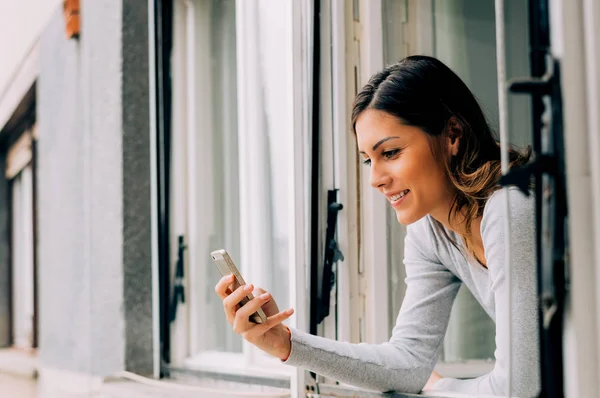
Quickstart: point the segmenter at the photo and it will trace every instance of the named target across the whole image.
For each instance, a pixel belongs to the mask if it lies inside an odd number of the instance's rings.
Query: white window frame
[[[319,39],[320,45],[320,59],[318,72],[320,80],[320,91],[318,99],[320,107],[319,117],[320,121],[319,130],[319,165],[318,182],[312,181],[312,189],[317,189],[318,201],[316,210],[319,216],[317,247],[319,265],[323,257],[326,245],[325,241],[327,213],[327,192],[332,189],[339,188],[334,170],[335,154],[335,140],[333,128],[333,109],[335,105],[332,98],[333,94],[332,51],[331,32],[332,28],[331,21],[331,5],[329,0],[322,0],[320,7],[320,35]],[[317,327],[317,334],[330,339],[335,339],[338,326],[335,319],[336,291],[339,287],[338,280],[330,292],[330,313]],[[341,262],[337,262],[337,266],[341,267]],[[340,211],[338,218],[342,215]]]
[[[332,122],[333,134],[334,176],[338,189],[338,201],[345,206],[338,215],[337,236],[339,247],[345,258],[337,265],[338,313],[338,340],[359,343],[360,298],[357,294],[359,290],[359,238],[357,172],[358,160],[356,142],[351,136],[351,127],[349,122],[354,96],[354,70],[349,69],[348,65],[354,65],[358,60],[357,48],[354,44],[353,5],[345,0],[333,0],[324,3],[330,7],[330,22],[331,44]]]
[[[173,124],[171,129],[172,151],[173,160],[170,166],[170,170],[172,177],[171,196],[171,207],[187,211],[186,198],[182,193],[187,191],[186,186],[189,182],[185,172],[187,167],[186,160],[185,142],[191,128],[187,125],[189,110],[195,106],[190,100],[193,82],[188,84],[189,75],[187,77],[189,66],[186,61],[189,49],[188,39],[193,41],[189,36],[187,15],[194,12],[191,4],[180,0],[173,0],[174,42],[172,53],[173,78],[172,82],[174,94],[177,91],[186,94],[181,96],[172,95],[172,116]],[[188,333],[188,326],[190,322],[194,323],[193,314],[188,314],[188,303],[180,303],[177,309],[178,313],[177,321],[170,326],[171,350],[171,363],[176,366],[183,364],[191,349],[191,340]],[[172,213],[170,217],[170,235],[169,243],[172,250],[176,247],[177,235],[184,235],[189,243],[194,237],[189,236],[187,229],[188,214],[181,211]],[[170,261],[170,274],[174,275],[175,268],[174,261]],[[186,9],[185,13],[180,14],[175,10],[179,7]],[[190,303],[194,298],[195,292],[190,291]],[[184,40],[176,40],[179,35]],[[176,20],[179,16],[183,20]]]
[[[291,44],[284,47],[282,55],[285,59],[286,91],[291,97],[287,104],[285,111],[289,126],[287,130],[290,135],[286,151],[289,159],[293,159],[293,166],[289,167],[287,191],[289,218],[288,234],[289,244],[289,302],[296,312],[287,322],[290,326],[303,330],[308,330],[308,264],[309,252],[307,248],[309,226],[307,222],[308,216],[309,191],[306,187],[310,180],[310,99],[311,45],[310,36],[312,8],[311,2],[307,0],[285,0],[285,41]],[[189,336],[183,338],[183,347],[177,349],[178,356],[174,362],[197,370],[246,376],[253,376],[289,379],[291,383],[292,396],[304,396],[304,370],[281,364],[277,358],[268,358],[248,342],[243,341],[243,353],[211,352],[198,353]],[[185,20],[185,49],[174,49],[174,67],[182,71],[183,80],[197,79],[193,57],[188,55],[198,50],[198,43],[194,42],[196,25],[194,19],[194,2],[174,0],[186,8],[188,16]],[[251,28],[247,23],[252,2],[236,0],[237,49],[237,64],[249,66],[251,62]],[[238,78],[238,114],[239,128],[253,129],[251,121],[254,110],[248,108],[246,98],[251,98],[256,90],[249,82],[250,73],[246,67],[237,68]],[[175,134],[184,135],[189,151],[192,146],[189,141],[194,139],[194,118],[190,116],[198,99],[193,89],[194,85],[186,81],[188,88],[183,110],[174,108],[173,119],[179,118],[182,124]],[[180,183],[187,183],[187,192],[194,191],[196,178],[190,171],[194,166],[193,160],[188,159],[187,173],[182,173]],[[193,328],[187,333],[188,324],[195,325],[194,314],[189,312],[184,304],[180,309],[186,319],[184,328],[176,327],[182,335],[201,332]],[[204,288],[188,284],[187,289],[191,301],[200,294],[204,294]],[[194,242],[193,229],[185,220],[178,220],[181,227],[188,230],[185,241]],[[239,262],[243,275],[249,280],[255,280],[252,269],[244,269],[245,262],[243,257]],[[188,267],[187,272],[190,281],[195,280],[194,267]],[[195,211],[188,193],[187,212]],[[249,222],[242,211],[242,227]],[[173,82],[174,86],[185,82],[180,79]],[[188,153],[188,158],[193,158],[193,153]],[[251,131],[246,131],[245,135],[251,135]],[[243,167],[243,157],[239,165]],[[185,261],[189,265],[195,262]]]
[[[12,294],[12,306],[11,310],[13,315],[11,327],[14,341],[12,343],[15,348],[23,350],[32,350],[35,338],[33,334],[35,330],[35,310],[34,253],[33,186],[34,172],[31,161],[31,148],[17,148],[13,153],[20,152],[22,159],[12,159],[18,169],[7,170],[14,174],[10,175],[11,183],[11,199],[13,203],[10,220],[12,240],[11,244]],[[31,137],[27,135],[27,137],[31,146]]]
[[[389,321],[388,312],[389,290],[387,284],[380,284],[382,280],[388,281],[388,242],[386,200],[382,195],[370,186],[369,177],[363,167],[361,174],[361,181],[362,239],[363,243],[359,269],[361,277],[361,294],[364,298],[363,316],[365,320],[364,342],[376,344],[385,342],[389,340]],[[360,27],[359,38],[360,58],[359,89],[368,82],[369,77],[384,68],[383,50],[382,0],[359,0],[359,13]]]
[[[567,189],[569,212],[569,277],[571,286],[566,304],[563,343],[565,393],[567,397],[596,396],[600,386],[600,350],[598,321],[600,317],[600,251],[597,246],[600,241],[600,190],[598,160],[600,149],[600,120],[597,112],[600,107],[600,48],[598,19],[600,15],[600,7],[597,2],[586,0],[550,0],[550,9],[552,53],[561,63],[561,86],[563,101]]]
[[[327,338],[359,343],[359,323],[360,319],[358,289],[358,207],[356,169],[358,160],[356,142],[352,139],[349,120],[354,92],[348,97],[348,88],[354,85],[353,77],[354,73],[348,68],[349,62],[355,55],[347,51],[346,41],[353,42],[352,29],[346,29],[346,22],[351,19],[352,5],[342,0],[322,0],[320,13],[321,17],[320,46],[321,51],[320,74],[321,79],[320,106],[320,166],[319,203],[320,223],[319,236],[320,240],[319,255],[324,254],[326,226],[326,200],[327,190],[337,189],[337,202],[343,204],[343,209],[337,214],[336,240],[344,258],[336,263],[336,284],[331,293],[330,314],[318,327],[318,334]]]

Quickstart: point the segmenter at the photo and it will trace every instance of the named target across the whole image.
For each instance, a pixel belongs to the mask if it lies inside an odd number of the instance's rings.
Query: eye
[[[371,165],[371,160],[367,158],[363,158],[362,161],[363,164],[369,166]]]
[[[387,159],[391,159],[393,158],[400,153],[400,149],[394,149],[392,150],[384,151],[382,154],[383,157]]]

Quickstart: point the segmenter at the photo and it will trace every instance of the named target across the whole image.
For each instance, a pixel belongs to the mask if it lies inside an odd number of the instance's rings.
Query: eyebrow
[[[401,138],[396,136],[395,136],[392,136],[384,138],[375,144],[372,148],[373,151],[375,151],[380,145],[389,140],[394,139]],[[364,154],[366,152],[362,151],[359,151],[360,154]]]

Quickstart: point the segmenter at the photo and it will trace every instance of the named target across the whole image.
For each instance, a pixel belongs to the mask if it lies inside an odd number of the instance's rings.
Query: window
[[[494,2],[482,2],[470,0],[397,1],[384,0],[382,4],[383,12],[383,48],[385,65],[412,54],[428,54],[439,58],[457,73],[475,94],[494,130],[498,131],[498,99],[496,65],[496,48]],[[495,326],[493,322],[466,288],[462,287],[456,299],[446,336],[441,360],[446,363],[480,360],[486,361],[494,356],[495,344]],[[507,70],[508,78],[528,75],[527,38],[527,5],[517,1],[507,1],[506,5],[507,57]],[[390,214],[391,221],[388,226],[390,291],[390,332],[393,325],[393,319],[398,313],[404,293],[402,257],[402,241],[406,230],[396,224],[394,215]],[[509,143],[522,147],[530,143],[530,103],[528,98],[509,96]],[[464,377],[488,372],[491,366],[483,364],[478,368],[457,374]]]
[[[173,328],[173,353],[179,361],[197,352],[211,350],[233,352],[242,352],[241,342],[226,323],[215,321],[223,318],[222,305],[213,288],[220,277],[208,254],[217,248],[227,248],[240,265],[240,183],[238,165],[236,40],[235,35],[235,3],[228,1],[174,1],[173,46],[173,93],[171,193],[171,242],[172,264],[176,264],[177,256],[181,256],[179,237],[183,237],[185,247],[182,258],[187,282],[187,315],[189,324],[176,323]]]
[[[231,253],[246,280],[271,291],[281,309],[292,306],[297,310],[293,324],[308,331],[309,234],[311,145],[309,100],[311,89],[312,41],[310,37],[312,2],[265,0],[175,0],[173,17],[171,161],[170,166],[170,202],[171,276],[181,274],[186,301],[178,300],[176,316],[171,325],[172,364],[216,372],[236,372],[233,363],[246,370],[289,375],[293,370],[283,368],[235,335],[224,319],[221,301],[212,289],[220,276],[208,253],[223,247]],[[493,126],[497,125],[497,90],[493,3],[470,0],[364,0],[349,2],[321,2],[320,141],[319,209],[325,209],[326,190],[339,188],[337,200],[345,206],[338,218],[337,240],[345,259],[336,264],[330,314],[317,333],[344,341],[377,343],[388,339],[404,295],[403,241],[407,229],[399,225],[384,199],[370,187],[362,173],[348,122],[354,96],[370,75],[405,56],[417,53],[432,54],[442,59],[462,77],[479,98]],[[464,288],[455,302],[442,360],[447,363],[476,359],[475,374],[488,370],[480,365],[494,355],[494,324]],[[510,76],[526,74],[526,6],[516,0],[508,2],[508,48]],[[529,140],[528,99],[509,97],[511,141],[521,146]],[[324,216],[320,221],[319,256],[324,252]]]
[[[33,157],[32,146],[32,137],[30,131],[25,131],[13,144],[9,149],[6,164],[5,177],[10,181],[11,199],[11,259],[12,289],[12,334],[13,346],[20,349],[30,349],[36,347],[37,343],[35,292],[34,223],[34,179],[32,161]]]
[[[210,251],[223,248],[229,251],[246,281],[271,292],[281,310],[295,304],[297,293],[306,299],[301,282],[289,286],[303,265],[304,250],[298,250],[298,242],[303,245],[304,217],[303,183],[304,124],[298,123],[299,115],[304,116],[302,78],[306,72],[294,57],[299,57],[301,42],[294,48],[291,43],[303,28],[291,11],[298,6],[275,0],[257,0],[249,1],[196,0],[174,2],[173,15],[171,161],[170,223],[172,276],[183,274],[185,303],[172,292],[177,308],[176,317],[171,326],[172,364],[214,372],[271,373],[289,377],[291,370],[247,343],[226,322],[221,299],[214,293],[214,287],[221,276],[209,256]]]

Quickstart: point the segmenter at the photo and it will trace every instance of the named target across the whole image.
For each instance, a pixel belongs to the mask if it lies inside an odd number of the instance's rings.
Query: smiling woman
[[[512,344],[512,393],[518,396],[533,396],[539,389],[539,355],[537,349],[537,314],[534,252],[533,201],[514,189],[504,190],[510,198],[512,286],[514,291],[512,313],[508,312],[508,283],[503,266],[506,262],[504,220],[508,217],[498,181],[501,174],[499,146],[473,94],[454,72],[437,59],[424,56],[412,56],[388,67],[373,76],[357,95],[352,112],[352,122],[363,161],[370,166],[370,184],[388,199],[400,223],[408,226],[404,257],[407,291],[389,342],[382,344],[356,344],[334,341],[282,326],[283,314],[273,310],[267,323],[256,326],[250,323],[247,315],[265,303],[261,300],[252,300],[239,311],[238,303],[244,292],[232,292],[225,277],[215,288],[223,300],[228,320],[246,340],[291,365],[302,367],[339,381],[379,391],[397,390],[407,392],[441,389],[472,394],[503,394],[507,389],[509,355]],[[495,367],[490,373],[474,379],[444,378],[433,371],[441,350],[453,303],[462,282],[496,323]],[[511,149],[511,166],[524,164],[530,154]],[[511,342],[509,319],[519,332]]]
[[[472,223],[482,216],[485,202],[498,187],[497,182],[501,174],[499,146],[477,100],[458,76],[441,62],[433,58],[418,56],[413,56],[387,68],[373,77],[358,95],[353,110],[352,120],[360,149],[376,142],[371,151],[360,150],[363,158],[378,157],[384,160],[379,173],[371,172],[371,185],[389,198],[398,189],[410,189],[401,184],[418,184],[412,206],[405,205],[406,211],[394,206],[399,223],[408,225],[428,214],[448,228],[452,228],[461,236],[466,249],[482,261],[481,242],[476,229],[472,235]],[[511,167],[523,164],[529,159],[529,153],[521,153],[514,149],[510,151]],[[395,182],[384,180],[392,175],[396,177]],[[402,162],[395,161],[401,151]],[[396,142],[389,143],[396,136]]]
[[[357,117],[356,129],[359,148],[365,148],[359,152],[363,157],[363,162],[371,167],[370,182],[372,186],[386,196],[394,209],[399,223],[407,226],[428,214],[440,215],[447,209],[435,207],[441,204],[450,202],[452,193],[451,184],[434,156],[427,136],[420,128],[404,124],[400,119],[384,111],[369,108]],[[449,148],[455,151],[458,147],[458,140]]]

